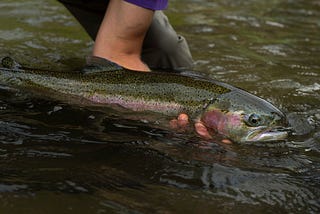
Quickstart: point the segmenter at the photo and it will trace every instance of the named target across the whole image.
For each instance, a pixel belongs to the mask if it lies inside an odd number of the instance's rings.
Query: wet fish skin
[[[91,73],[84,74],[80,72],[59,72],[45,71],[33,69],[7,68],[1,68],[1,82],[14,86],[29,89],[37,88],[46,91],[54,91],[62,95],[82,97],[95,103],[107,104],[112,102],[136,111],[143,111],[148,110],[163,113],[174,116],[181,111],[191,114],[196,113],[204,106],[212,101],[213,98],[230,91],[230,89],[212,81],[208,81],[202,78],[185,76],[174,73],[153,72],[147,73],[125,70],[115,70],[107,72]]]
[[[212,134],[221,134],[235,142],[264,141],[267,135],[268,141],[283,140],[286,136],[287,132],[270,132],[275,128],[287,126],[285,115],[278,109],[268,102],[243,90],[224,83],[213,80],[195,76],[190,76],[173,73],[155,72],[146,73],[120,69],[101,72],[56,72],[22,68],[10,58],[4,58],[0,70],[0,84],[39,92],[54,94],[67,99],[72,96],[80,101],[85,100],[88,105],[118,105],[127,109],[140,112],[147,111],[155,112],[175,117],[181,113],[187,113],[193,121],[202,121]],[[255,124],[250,122],[254,116],[258,123]]]

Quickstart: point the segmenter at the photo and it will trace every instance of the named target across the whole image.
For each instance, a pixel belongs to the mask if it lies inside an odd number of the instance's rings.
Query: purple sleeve
[[[125,0],[125,1],[136,5],[141,7],[153,10],[162,10],[166,8],[168,4],[168,0]]]

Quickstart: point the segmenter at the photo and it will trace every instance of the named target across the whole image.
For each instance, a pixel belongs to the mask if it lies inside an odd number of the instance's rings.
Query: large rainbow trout
[[[2,59],[0,70],[0,84],[24,90],[41,91],[49,95],[55,94],[55,98],[59,97],[82,100],[88,105],[100,105],[113,106],[117,105],[130,110],[142,112],[147,111],[155,112],[175,117],[182,113],[188,114],[192,121],[201,121],[211,133],[217,133],[235,142],[277,141],[285,139],[288,135],[287,122],[285,115],[277,108],[268,102],[239,88],[207,78],[174,73],[154,72],[137,72],[115,67],[113,64],[100,66],[96,73],[96,66],[87,67],[87,72],[58,72],[35,70],[21,67],[9,56]]]

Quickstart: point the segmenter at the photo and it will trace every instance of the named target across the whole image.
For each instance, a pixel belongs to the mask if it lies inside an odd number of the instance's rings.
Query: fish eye
[[[261,125],[262,123],[262,119],[258,114],[252,113],[254,114],[247,115],[244,117],[246,124],[252,127],[256,127]]]

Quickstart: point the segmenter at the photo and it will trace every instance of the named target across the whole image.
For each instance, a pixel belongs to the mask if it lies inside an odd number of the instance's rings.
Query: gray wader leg
[[[191,54],[186,40],[181,36],[177,34],[162,11],[156,11],[151,25],[148,31],[143,46],[142,59],[151,69],[172,69],[176,70],[192,68],[193,62]],[[71,13],[78,21],[93,40],[95,39],[109,2],[104,0],[59,0]]]

